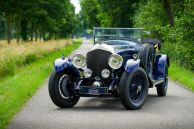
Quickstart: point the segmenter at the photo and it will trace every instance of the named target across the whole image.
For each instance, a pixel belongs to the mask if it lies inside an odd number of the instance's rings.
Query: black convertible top
[[[147,43],[155,45],[158,44],[159,49],[161,49],[161,41],[159,39],[145,38],[144,40],[143,38],[143,43]]]

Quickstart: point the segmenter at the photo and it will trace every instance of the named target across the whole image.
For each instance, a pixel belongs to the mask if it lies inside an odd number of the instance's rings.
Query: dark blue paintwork
[[[153,76],[155,80],[163,78],[161,79],[164,79],[165,75],[165,65],[169,66],[169,61],[168,56],[163,54],[158,54],[160,55],[156,55],[155,65],[154,68],[155,66],[154,75]]]
[[[140,67],[140,59],[136,60],[133,59],[132,56],[135,53],[140,53],[142,45],[142,44],[137,43],[129,41],[119,40],[109,40],[107,41],[103,41],[102,43],[106,44],[113,48],[115,52],[123,57],[124,61],[123,65],[121,69],[124,67],[125,71],[128,71],[126,72],[131,73]],[[165,65],[167,64],[169,67],[169,60],[167,56],[168,55],[157,55],[154,64],[154,71],[153,75],[149,76],[151,80],[153,80],[164,79],[165,75]]]
[[[123,68],[129,73],[133,72],[135,70],[139,67],[140,61],[141,60],[134,60],[132,56],[135,53],[139,53],[141,49],[141,44],[130,41],[120,40],[107,40],[109,41],[104,41],[101,43],[106,44],[113,48],[115,52],[116,53],[123,57],[123,64],[121,68],[121,69]]]
[[[128,71],[126,72],[131,73],[138,69],[140,64],[140,60],[138,59],[139,60],[129,59],[126,63],[125,67],[125,71]]]
[[[122,67],[118,70],[116,71],[122,70],[120,71],[124,70],[130,74],[131,73],[138,69],[141,65],[140,63],[140,59],[134,60],[132,56],[135,53],[140,53],[142,44],[136,43],[130,41],[118,40],[107,40],[109,41],[104,41],[100,44],[105,44],[113,48],[114,52],[122,56],[124,61]],[[169,67],[169,60],[167,55],[162,55],[157,55],[156,56],[154,64],[154,68],[153,75],[149,76],[151,80],[163,80],[165,76],[165,67],[166,63]],[[71,61],[71,59],[65,58],[60,58],[55,61],[55,70],[58,72],[65,70],[63,69],[68,69],[74,73],[79,76],[80,74],[80,73],[79,69],[75,68],[73,65]],[[119,73],[122,74],[122,73],[123,72]]]
[[[73,73],[77,73],[75,74],[79,75],[79,70],[72,65],[74,64],[72,64],[70,59],[66,58],[65,59],[63,58],[58,58],[57,60],[56,58],[55,65],[55,71],[59,72],[65,70],[63,69],[67,69],[67,68],[71,70],[72,72]]]
[[[107,40],[109,41],[104,41],[101,43],[108,45],[114,49],[115,53],[116,53],[122,56],[123,55],[132,53],[136,52],[140,52],[140,45],[141,44],[130,41],[120,40]]]

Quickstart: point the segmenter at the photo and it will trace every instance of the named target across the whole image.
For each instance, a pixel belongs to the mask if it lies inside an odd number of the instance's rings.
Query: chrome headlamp
[[[123,63],[123,59],[120,55],[116,54],[112,54],[109,58],[108,62],[109,66],[113,69],[119,69],[122,65]]]
[[[92,71],[89,69],[85,69],[84,71],[84,75],[87,79],[88,78],[92,76]]]
[[[86,57],[82,54],[77,54],[73,56],[72,60],[72,64],[77,68],[83,68],[85,66],[86,62]]]
[[[102,77],[104,78],[108,78],[110,74],[110,71],[107,69],[103,69],[101,73]]]

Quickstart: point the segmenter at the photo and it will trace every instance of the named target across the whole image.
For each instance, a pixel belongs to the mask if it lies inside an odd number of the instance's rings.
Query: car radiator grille
[[[88,68],[92,70],[92,76],[93,78],[97,77],[102,78],[101,73],[101,72],[103,69],[107,69],[110,70],[111,74],[110,75],[112,74],[112,71],[109,65],[108,64],[108,60],[111,54],[112,53],[104,50],[96,49],[97,50],[93,50],[87,53],[86,57],[86,61],[87,67]]]

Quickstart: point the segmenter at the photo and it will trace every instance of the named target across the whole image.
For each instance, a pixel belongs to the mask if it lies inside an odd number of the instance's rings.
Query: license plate
[[[80,92],[79,90],[80,94],[85,94],[96,95],[107,94],[108,92],[108,88],[104,87],[95,87],[85,86],[81,86],[80,88]]]

